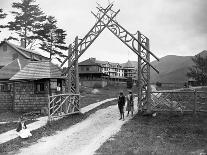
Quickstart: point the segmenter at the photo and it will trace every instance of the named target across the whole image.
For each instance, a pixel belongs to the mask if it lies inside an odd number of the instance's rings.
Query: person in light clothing
[[[18,135],[22,138],[24,139],[29,137],[32,136],[32,135],[29,129],[27,129],[27,127],[25,123],[25,119],[22,117],[20,117],[18,125],[16,130]]]
[[[132,117],[133,116],[134,106],[133,95],[131,91],[129,91],[129,93],[126,98],[127,98],[127,104],[126,111],[128,111],[127,115],[128,117],[131,110],[131,113]]]

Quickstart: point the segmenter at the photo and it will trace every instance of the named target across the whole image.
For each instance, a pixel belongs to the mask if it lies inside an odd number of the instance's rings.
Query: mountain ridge
[[[194,56],[180,56],[172,55],[168,55],[159,59],[161,60],[159,61],[152,61],[151,64],[157,69],[160,71],[160,74],[154,73],[156,72],[151,69],[151,82],[156,82],[158,81],[164,83],[183,83],[187,81],[188,79],[188,77],[186,75],[190,67],[193,67],[191,66],[194,65],[192,59]],[[195,55],[199,55],[202,57],[206,57],[207,55],[207,50],[203,50],[203,51]]]

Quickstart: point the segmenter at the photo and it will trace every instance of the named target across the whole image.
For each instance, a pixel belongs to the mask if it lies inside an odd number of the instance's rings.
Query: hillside
[[[168,83],[177,83],[186,82],[188,78],[187,79],[186,74],[187,72],[189,67],[190,67],[194,64],[192,61],[192,57],[194,56],[185,56],[167,55],[169,56],[162,57],[159,62],[157,61],[150,62],[160,71],[160,74],[158,74],[152,70],[151,71],[151,82],[156,82],[158,81]],[[201,55],[202,57],[207,56],[207,51],[203,51],[197,55]]]

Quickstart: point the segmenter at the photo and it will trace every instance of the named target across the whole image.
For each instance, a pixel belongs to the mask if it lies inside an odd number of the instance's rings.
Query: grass
[[[5,132],[16,128],[18,123],[18,120],[23,113],[19,113],[10,111],[8,111],[0,113],[0,122],[6,122],[8,123],[0,124],[0,134]],[[35,121],[36,120],[29,120],[25,123],[29,124]]]
[[[121,131],[110,140],[106,142],[97,150],[96,154],[119,155],[172,155],[176,155],[199,154],[199,152],[205,152],[205,149],[207,149],[207,128],[206,121],[207,114],[203,114],[201,113],[194,117],[188,114],[182,115],[171,115],[163,113],[156,117],[152,117],[142,116],[137,114],[134,118],[121,127]]]
[[[0,135],[2,133],[16,128],[18,123],[16,122],[10,122],[12,123],[0,124]]]
[[[19,117],[23,114],[21,113],[19,113],[10,111],[6,111],[4,112],[0,112],[0,122],[9,122],[18,121]]]

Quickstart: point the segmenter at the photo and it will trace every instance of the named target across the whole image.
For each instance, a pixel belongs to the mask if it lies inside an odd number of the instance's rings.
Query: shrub
[[[162,87],[162,83],[160,82],[156,82],[156,86],[158,87]]]

